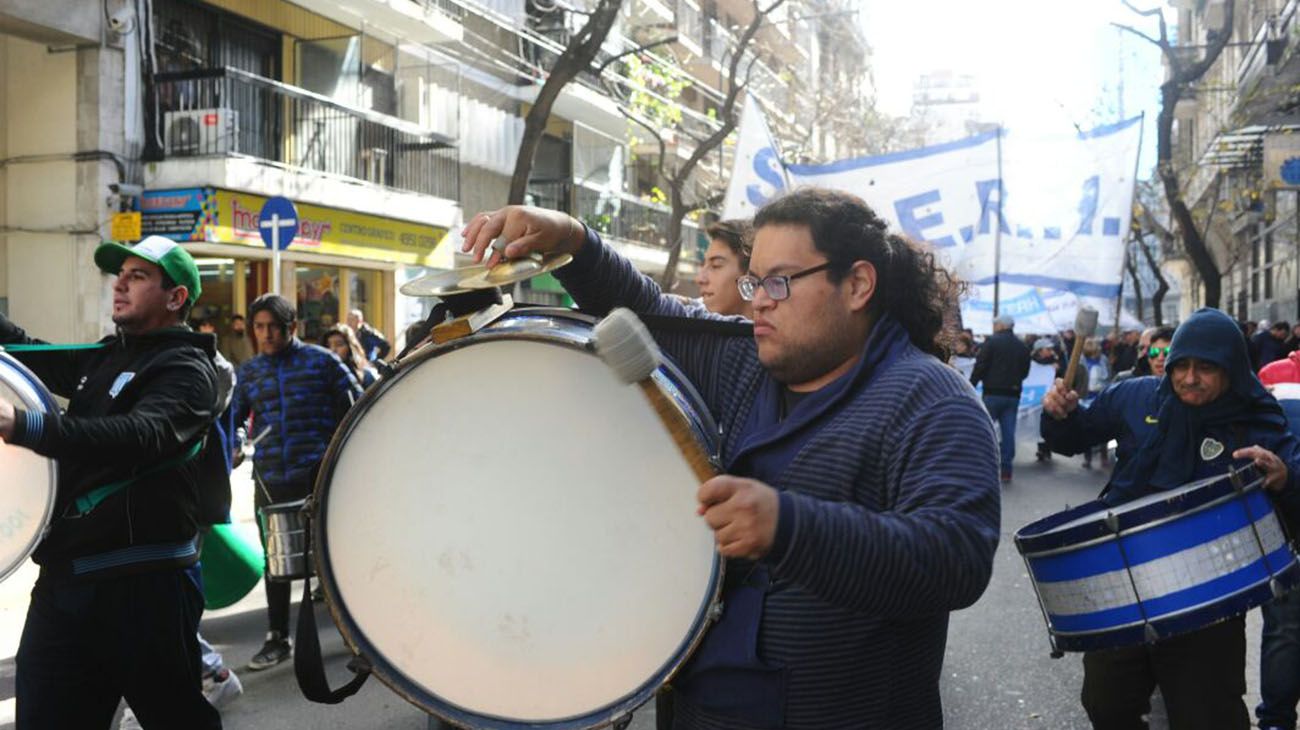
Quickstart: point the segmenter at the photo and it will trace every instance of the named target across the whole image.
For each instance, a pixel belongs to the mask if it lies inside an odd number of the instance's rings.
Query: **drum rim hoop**
[[[554,317],[592,326],[599,319],[577,311],[550,307],[524,307],[513,310],[481,332],[441,344],[422,348],[396,367],[393,375],[367,391],[342,420],[327,449],[311,496],[308,513],[312,563],[326,597],[326,607],[350,652],[367,660],[374,675],[395,693],[420,709],[450,722],[494,730],[514,730],[520,728],[546,728],[550,730],[583,730],[601,726],[636,709],[653,696],[656,689],[672,679],[700,644],[720,605],[725,561],[717,551],[713,552],[710,586],[687,635],[671,655],[670,660],[633,692],[581,715],[546,721],[527,721],[473,712],[446,701],[399,671],[377,650],[350,614],[338,594],[329,554],[329,543],[324,532],[328,485],[345,442],[373,404],[414,368],[425,361],[478,342],[497,341],[534,341],[589,351],[590,336],[585,342],[566,336],[556,337],[557,329],[546,330],[546,336],[497,326],[519,317]],[[669,371],[687,398],[701,406],[705,403],[693,386],[672,362],[666,359],[654,374],[657,383],[666,378],[663,371]],[[700,414],[705,440],[716,451],[717,427],[705,406]]]
[[[9,368],[23,378],[30,393],[12,387],[27,409],[43,408],[45,413],[57,413],[59,406],[53,395],[38,377],[21,361],[0,349],[0,366]],[[21,552],[21,557],[10,566],[0,570],[0,583],[5,580],[22,567],[43,541],[51,525],[56,506],[58,486],[58,469],[57,460],[45,456],[48,466],[48,481],[49,491],[44,512],[39,518],[39,528]]]

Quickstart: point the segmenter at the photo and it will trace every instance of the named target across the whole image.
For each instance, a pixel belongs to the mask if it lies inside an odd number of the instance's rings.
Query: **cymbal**
[[[506,286],[561,268],[572,260],[572,255],[566,254],[535,254],[515,259],[504,260],[484,271],[470,275],[460,280],[458,286],[467,289],[479,289]]]
[[[479,274],[486,273],[487,267],[480,265],[436,272],[414,279],[402,285],[400,291],[403,295],[421,297],[441,297],[464,293],[472,289],[460,285],[461,281]]]

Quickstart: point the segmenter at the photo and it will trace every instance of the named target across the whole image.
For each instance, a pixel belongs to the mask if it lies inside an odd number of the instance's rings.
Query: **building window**
[[[1260,302],[1260,278],[1261,248],[1259,239],[1257,238],[1252,242],[1251,251],[1250,297],[1252,303]]]
[[[318,266],[300,266],[296,268],[297,292],[297,305],[299,326],[298,335],[306,342],[318,344],[324,331],[340,321],[339,302],[339,283],[340,273],[338,267]]]
[[[1271,232],[1264,236],[1264,260],[1265,268],[1263,273],[1264,281],[1264,296],[1265,300],[1270,300],[1274,297],[1273,289],[1274,269],[1273,264],[1274,260],[1273,255],[1273,237]]]

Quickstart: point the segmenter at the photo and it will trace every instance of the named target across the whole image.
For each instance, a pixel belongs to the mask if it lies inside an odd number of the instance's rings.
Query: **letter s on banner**
[[[763,205],[785,189],[785,183],[783,177],[779,171],[773,168],[773,162],[778,168],[781,164],[773,148],[767,147],[760,149],[753,157],[753,172],[773,189],[771,193],[765,194],[760,185],[752,184],[746,186],[746,196],[749,202],[757,208]]]

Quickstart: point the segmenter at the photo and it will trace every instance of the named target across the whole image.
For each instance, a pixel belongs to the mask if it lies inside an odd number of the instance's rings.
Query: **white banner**
[[[752,218],[757,208],[788,186],[787,175],[775,143],[762,112],[752,95],[747,95],[742,112],[737,141],[733,171],[724,201],[723,220]],[[738,170],[748,171],[745,175],[734,174]]]
[[[1016,316],[1018,332],[1051,332],[1071,327],[1081,303],[1099,310],[1101,325],[1112,324],[1123,271],[1124,240],[1129,226],[1142,119],[1138,117],[1088,132],[1049,137],[1019,137],[1001,130],[931,147],[816,166],[788,165],[790,184],[835,188],[859,195],[896,229],[912,239],[929,242],[956,274],[973,286],[962,308],[963,324],[978,333],[991,333],[995,272],[999,290],[999,312]],[[756,155],[747,169],[738,157],[730,187],[768,195],[749,201],[758,206],[788,186]],[[1141,327],[1130,315],[1121,322],[1128,327]]]

